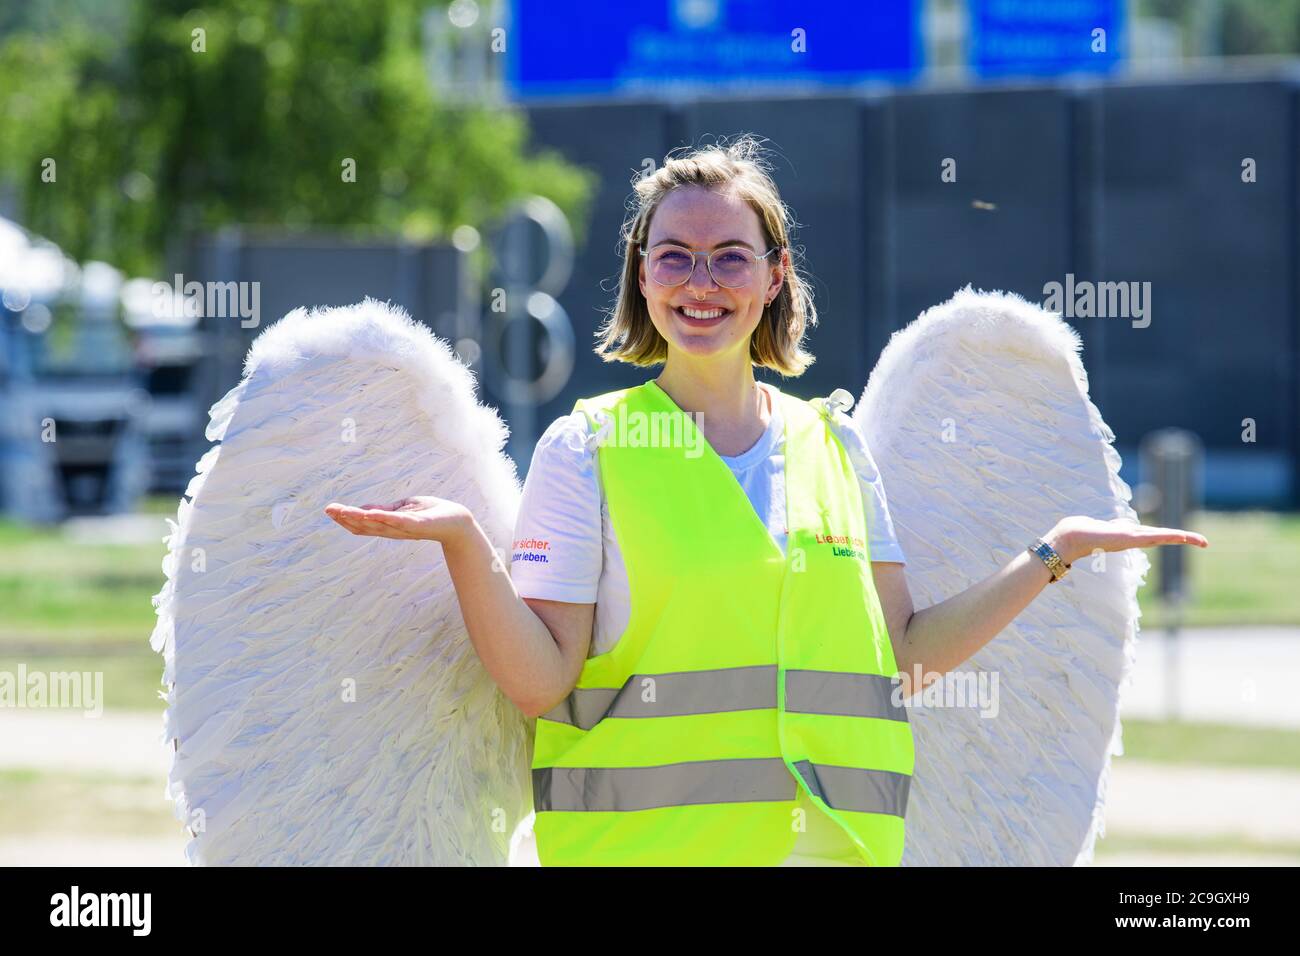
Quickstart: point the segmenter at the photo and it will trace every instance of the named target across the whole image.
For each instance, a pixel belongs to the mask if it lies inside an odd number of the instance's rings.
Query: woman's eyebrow
[[[754,247],[746,241],[739,239],[729,239],[718,242],[713,248],[715,249],[727,246],[736,245],[740,245],[754,251]],[[670,244],[682,246],[686,248],[692,248],[689,244],[684,241],[673,238],[666,238],[652,244],[651,248],[666,244]]]

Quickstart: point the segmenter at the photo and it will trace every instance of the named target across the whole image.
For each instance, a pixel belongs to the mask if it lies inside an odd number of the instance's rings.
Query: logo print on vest
[[[818,544],[829,545],[832,549],[832,555],[838,557],[856,558],[862,560],[866,559],[864,540],[855,536],[817,533],[815,539]]]

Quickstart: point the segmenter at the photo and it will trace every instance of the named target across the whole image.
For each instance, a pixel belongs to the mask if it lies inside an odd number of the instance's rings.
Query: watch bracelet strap
[[[1037,538],[1032,544],[1028,546],[1027,550],[1039,557],[1048,568],[1052,576],[1050,583],[1054,583],[1064,577],[1070,568],[1070,565],[1064,563],[1057,552],[1041,538]]]

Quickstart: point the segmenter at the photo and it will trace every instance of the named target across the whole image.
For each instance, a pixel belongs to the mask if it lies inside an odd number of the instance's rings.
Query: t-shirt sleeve
[[[552,423],[536,444],[524,484],[512,542],[511,577],[521,597],[577,603],[595,603],[602,564],[602,536],[600,492],[587,419],[579,410]]]
[[[867,513],[870,556],[872,561],[906,563],[904,554],[897,539],[889,511],[883,482],[865,439],[852,419],[842,411],[836,410],[833,416],[837,433],[849,456],[861,488]]]

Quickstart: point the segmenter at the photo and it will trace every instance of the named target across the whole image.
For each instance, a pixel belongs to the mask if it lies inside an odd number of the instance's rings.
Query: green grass
[[[14,656],[8,653],[0,653],[0,670],[17,676],[19,663],[24,664],[28,674],[36,671],[57,672],[103,673],[103,710],[147,710],[162,714],[167,704],[157,695],[165,689],[161,683],[164,664],[162,656],[153,652],[145,640],[141,649],[129,653],[89,657],[56,655]]]
[[[15,640],[66,641],[72,644],[139,641],[149,636],[155,619],[150,599],[163,585],[161,563],[166,550],[161,541],[138,544],[90,544],[69,540],[57,529],[40,529],[0,521],[0,654],[5,644]],[[1259,512],[1230,513],[1203,512],[1186,523],[1212,541],[1209,550],[1189,549],[1193,599],[1186,616],[1186,625],[1300,625],[1300,515]],[[1142,627],[1153,630],[1164,625],[1165,612],[1154,592],[1158,573],[1154,567],[1139,595],[1143,608]],[[175,500],[168,496],[150,499],[142,510],[155,515],[174,515]]]
[[[166,581],[161,565],[167,549],[160,539],[167,528],[163,525],[157,542],[136,544],[95,544],[69,539],[61,530],[32,528],[0,521],[0,621],[0,648],[18,641],[81,644],[136,641],[146,644],[156,618],[150,599]]]
[[[1187,529],[1202,533],[1210,543],[1209,549],[1188,548],[1192,600],[1185,612],[1184,624],[1196,626],[1300,625],[1300,515],[1268,512],[1201,512],[1186,522]],[[1154,587],[1159,580],[1157,551],[1149,551],[1153,566],[1146,585],[1138,592],[1143,612],[1141,624],[1144,629],[1154,629],[1165,625],[1166,613]]]
[[[158,698],[163,661],[148,644],[156,619],[151,599],[166,581],[161,565],[167,547],[160,541],[167,528],[161,524],[158,541],[135,544],[94,544],[68,538],[60,528],[38,528],[0,520],[0,670],[15,672],[20,662],[30,670],[103,672],[105,708],[162,710],[163,704]],[[144,510],[156,514],[175,514],[175,498],[152,498]]]
[[[1300,730],[1277,729],[1203,723],[1122,719],[1122,738],[1125,757],[1155,762],[1230,767],[1271,767],[1300,771]]]
[[[155,495],[144,498],[140,501],[137,509],[139,513],[157,515],[175,519],[180,496],[174,495]]]

